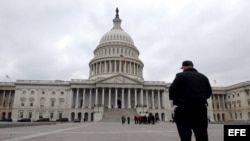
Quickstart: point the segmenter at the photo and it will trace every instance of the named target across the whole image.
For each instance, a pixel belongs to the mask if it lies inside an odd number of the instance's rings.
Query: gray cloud
[[[115,1],[109,0],[99,1],[75,0],[71,1],[63,0],[40,0],[36,1],[30,0],[10,0],[6,1],[0,1],[0,63],[1,67],[0,74],[0,81],[7,81],[4,75],[9,75],[12,81],[19,79],[36,79],[41,80],[48,79],[53,80],[88,79],[89,69],[88,63],[94,57],[93,52],[103,35],[111,29],[113,25],[112,20],[115,15],[115,8],[118,6],[120,10],[120,16],[122,20],[122,27],[133,39],[140,52],[140,58],[144,63],[144,80],[150,80],[171,82],[177,73],[183,60],[189,59],[193,61],[197,69],[208,76],[212,84],[218,86],[225,86],[244,81],[250,80],[249,51],[250,39],[250,18],[249,11],[250,2],[247,0],[233,0],[229,1],[225,0],[218,1],[214,0],[200,1],[195,0],[171,1],[160,0],[152,1],[133,1],[129,0],[123,1]]]

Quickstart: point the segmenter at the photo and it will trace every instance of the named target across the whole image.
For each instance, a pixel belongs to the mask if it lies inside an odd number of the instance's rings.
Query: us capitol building
[[[174,107],[168,97],[168,88],[171,84],[161,81],[145,81],[143,78],[143,70],[144,64],[139,58],[140,52],[136,47],[130,35],[121,28],[121,21],[118,9],[116,9],[116,14],[113,20],[113,28],[102,37],[94,52],[94,58],[89,63],[89,79],[73,79],[69,81],[53,80],[55,81],[35,80],[18,80],[15,82],[0,82],[0,120],[11,119],[14,121],[24,118],[30,118],[32,122],[42,118],[49,118],[51,122],[63,118],[67,118],[71,121],[78,119],[86,121],[119,121],[122,115],[129,116],[133,119],[136,114],[146,115],[151,114],[158,116],[161,121],[168,121],[172,120],[172,115]],[[209,119],[213,122],[240,121],[246,121],[250,120],[250,82],[248,81],[225,87],[213,87],[213,95],[208,101],[209,105],[208,110]]]

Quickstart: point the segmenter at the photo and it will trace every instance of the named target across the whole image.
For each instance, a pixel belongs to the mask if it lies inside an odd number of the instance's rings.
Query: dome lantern
[[[120,9],[116,8],[116,14],[114,19],[113,20],[113,25],[112,29],[103,36],[100,41],[99,45],[105,44],[106,43],[115,42],[119,42],[129,44],[133,46],[134,46],[134,43],[130,35],[124,31],[123,30],[121,27],[121,23],[122,21],[119,16],[119,10]]]

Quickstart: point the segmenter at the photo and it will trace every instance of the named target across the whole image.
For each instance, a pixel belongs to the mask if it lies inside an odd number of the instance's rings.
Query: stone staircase
[[[135,115],[136,115],[136,109],[106,109],[104,110],[103,119],[100,121],[105,122],[121,122],[121,118],[124,114],[125,117],[129,117],[128,116],[130,117],[130,121],[132,121],[133,120]]]

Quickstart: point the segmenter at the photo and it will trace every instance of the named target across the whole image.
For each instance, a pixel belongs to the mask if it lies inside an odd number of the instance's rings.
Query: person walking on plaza
[[[123,115],[121,119],[122,119],[122,123],[123,125],[126,121],[126,117]]]
[[[207,111],[207,100],[212,94],[212,89],[208,79],[206,76],[198,72],[193,66],[192,61],[183,61],[181,69],[184,71],[177,74],[173,82],[169,88],[169,100],[173,100],[173,104],[177,106],[174,113],[174,118],[181,141],[191,141],[192,132],[193,130],[196,140],[197,141],[208,141],[208,135],[207,130],[208,126]]]
[[[130,117],[128,115],[127,119],[127,123],[130,124]]]

